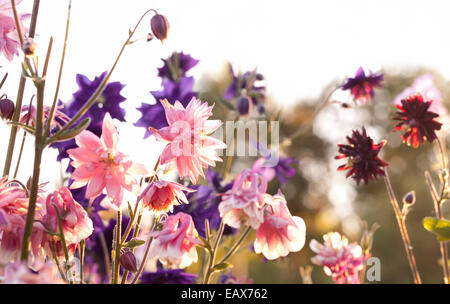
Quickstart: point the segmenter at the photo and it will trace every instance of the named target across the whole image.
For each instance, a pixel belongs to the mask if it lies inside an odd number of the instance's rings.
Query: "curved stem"
[[[61,80],[63,69],[65,58],[67,43],[69,30],[70,20],[71,6],[72,0],[69,0],[66,24],[64,43],[60,64],[57,82],[55,93],[52,105],[49,116],[48,117],[45,131],[44,136],[46,139],[50,132],[50,128],[53,121],[56,109],[57,104],[58,96]]]
[[[21,160],[26,139],[27,132],[24,131],[23,137],[16,165],[14,173],[13,178],[16,178]],[[26,124],[27,126],[29,123],[29,121],[31,117],[31,112],[32,102],[35,96],[36,95],[33,95],[30,100],[27,117]]]
[[[244,240],[245,238],[251,230],[251,226],[247,226],[246,228],[239,238],[233,245],[230,249],[226,254],[218,263],[219,264],[226,262],[229,258],[231,258],[233,254],[237,251]]]
[[[418,270],[413,252],[413,248],[411,245],[406,226],[406,224],[403,217],[397,200],[391,184],[387,170],[385,168],[385,175],[384,179],[387,190],[390,200],[392,206],[397,220],[402,238],[405,248],[412,273],[414,280],[415,284],[422,284],[421,280],[420,275]]]
[[[95,91],[84,105],[72,118],[72,119],[57,132],[48,140],[48,143],[51,143],[53,139],[57,137],[61,134],[67,130],[72,126],[84,115],[97,99],[99,95],[103,92],[110,78],[118,63],[125,48],[130,42],[131,39],[142,20],[148,13],[155,10],[151,9],[145,12],[141,17],[132,31],[130,31],[128,38],[123,45],[116,59],[108,73],[102,81]]]
[[[153,238],[153,236],[151,236],[148,241],[147,244],[143,259],[138,270],[131,283],[132,284],[136,284],[137,281],[142,273],[146,263],[150,249]]]
[[[215,241],[213,247],[211,252],[210,250],[210,256],[208,260],[208,264],[206,269],[205,274],[203,281],[203,284],[209,284],[210,279],[213,272],[213,267],[215,264],[215,260],[217,253],[219,244],[223,234],[225,224],[222,220],[215,239]]]

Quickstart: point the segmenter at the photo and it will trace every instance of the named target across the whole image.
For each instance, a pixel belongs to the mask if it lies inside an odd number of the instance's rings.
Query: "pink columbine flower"
[[[37,109],[33,104],[31,107],[27,106],[23,106],[19,120],[20,123],[30,125],[34,127],[36,124]],[[51,128],[62,128],[66,123],[70,121],[70,117],[69,117],[64,113],[58,109],[55,110],[54,118],[51,125]],[[49,116],[52,108],[48,106],[44,106],[43,113],[43,118],[46,122]]]
[[[63,187],[47,196],[46,205],[46,212],[42,218],[42,222],[45,226],[45,228],[51,231],[59,233],[59,221],[56,209],[62,218],[62,228],[65,240],[67,245],[76,244],[82,240],[87,238],[93,233],[93,224],[87,213],[81,205],[73,199],[72,195],[68,188]]]
[[[324,244],[321,244],[315,240],[310,241],[310,248],[318,254],[310,260],[317,265],[323,266],[326,274],[332,277],[337,284],[351,283],[352,284],[359,284],[360,282],[358,274],[363,267],[365,259],[362,249],[356,242],[348,244],[348,239],[337,232],[331,232],[333,233],[328,233],[323,236]]]
[[[279,190],[278,194],[273,196],[272,200],[267,206],[265,211],[264,222],[261,224],[256,232],[256,238],[254,244],[254,249],[257,254],[261,253],[269,260],[273,260],[278,258],[287,256],[291,252],[295,252],[299,251],[303,248],[305,241],[306,227],[302,218],[296,216],[292,216],[287,206],[287,203],[283,194]]]
[[[141,194],[141,198],[144,207],[147,207],[149,211],[166,212],[173,212],[173,205],[188,204],[188,201],[183,191],[194,192],[195,190],[190,189],[178,183],[162,180],[158,180],[150,183],[147,187]]]
[[[55,264],[49,261],[42,265],[38,271],[33,271],[27,267],[25,262],[18,261],[8,265],[5,270],[5,275],[3,283],[8,284],[63,284],[64,282],[62,279],[58,278],[58,272]]]
[[[161,155],[161,164],[174,162],[181,178],[188,177],[194,185],[197,183],[199,175],[204,177],[203,168],[210,166],[215,166],[215,161],[221,161],[217,154],[216,149],[223,149],[227,147],[223,142],[208,135],[209,135],[222,125],[221,120],[207,120],[212,114],[213,105],[209,107],[207,103],[203,103],[194,96],[186,108],[177,100],[173,106],[166,100],[162,100],[161,102],[165,110],[166,118],[169,125],[158,130],[150,128],[157,139],[168,143]]]
[[[71,176],[74,181],[70,188],[80,188],[87,184],[86,197],[92,199],[100,195],[105,187],[107,195],[112,204],[107,205],[114,209],[118,208],[122,202],[124,189],[137,193],[139,186],[132,174],[143,176],[148,176],[153,174],[153,170],[149,169],[144,165],[138,164],[133,162],[124,154],[118,151],[118,133],[114,125],[110,114],[106,113],[103,123],[102,134],[100,139],[90,131],[84,131],[75,138],[78,148],[70,149],[67,152],[72,160],[71,164],[75,169]]]
[[[6,177],[0,179],[0,263],[7,263],[18,259],[20,253],[22,240],[25,224],[25,219],[28,207],[28,199],[26,191],[24,189],[13,182],[9,181],[8,181]],[[33,258],[42,256],[41,239],[41,232],[37,228],[37,223],[32,231],[31,244],[31,253]],[[35,217],[36,220],[40,219],[41,213],[42,199],[38,196],[37,207]]]
[[[183,268],[187,267],[193,263],[197,262],[198,258],[196,248],[197,244],[201,243],[198,238],[198,234],[191,216],[182,212],[176,213],[178,214],[168,216],[161,231],[153,232],[154,236],[149,253],[151,257],[158,257],[162,264],[172,267],[170,268]]]
[[[223,194],[222,202],[219,205],[220,216],[223,222],[233,228],[239,228],[243,225],[248,225],[257,230],[263,221],[264,223],[264,206],[267,201],[271,199],[270,195],[265,193],[267,188],[267,180],[260,174],[249,169],[245,169],[242,173],[237,176],[232,188]]]
[[[16,26],[10,0],[0,0],[0,52],[2,52],[9,61],[12,61],[14,55],[19,55],[18,50],[20,46],[20,40],[16,28]],[[22,14],[20,17],[20,21],[22,21],[30,16],[29,14]],[[21,23],[21,28],[24,35],[26,34],[27,29]],[[23,0],[16,0],[16,6]]]

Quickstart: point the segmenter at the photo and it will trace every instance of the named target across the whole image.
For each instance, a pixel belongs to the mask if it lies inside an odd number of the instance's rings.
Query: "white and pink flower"
[[[190,192],[194,192],[195,190],[190,189],[178,183],[162,180],[158,180],[150,183],[147,187],[142,193],[140,197],[142,201],[144,207],[147,207],[149,211],[164,212],[173,212],[173,205],[187,204],[189,203],[183,191]]]
[[[73,199],[71,192],[65,187],[63,187],[47,196],[46,205],[46,211],[41,220],[45,227],[53,232],[60,233],[58,213],[61,216],[62,228],[65,240],[67,246],[78,243],[82,240],[87,238],[93,233],[93,224],[87,213],[81,205]]]
[[[359,271],[362,270],[365,259],[362,249],[356,242],[348,244],[348,240],[345,236],[341,236],[338,232],[331,232],[333,233],[328,233],[323,236],[324,244],[321,244],[313,239],[310,243],[310,248],[318,254],[310,260],[317,265],[323,266],[326,274],[332,277],[337,284],[351,283],[349,284],[360,284]]]
[[[207,120],[212,114],[212,107],[193,97],[185,109],[178,100],[173,106],[166,100],[162,100],[161,102],[165,110],[166,118],[169,126],[162,128],[158,130],[151,128],[150,129],[158,140],[168,143],[161,155],[161,164],[174,162],[175,165],[181,178],[188,177],[194,185],[197,183],[199,176],[204,176],[203,169],[209,166],[215,166],[215,161],[222,161],[215,150],[226,148],[226,145],[221,141],[210,136],[208,136],[223,124],[220,120]]]
[[[67,152],[72,160],[71,164],[75,169],[71,176],[74,181],[70,188],[80,188],[87,184],[86,197],[92,200],[96,198],[106,188],[107,196],[111,203],[106,206],[117,210],[122,202],[124,189],[134,193],[138,192],[139,186],[133,174],[140,176],[148,176],[153,174],[153,170],[149,169],[144,165],[135,163],[127,156],[118,150],[118,134],[110,114],[106,113],[103,123],[102,134],[100,139],[90,131],[84,131],[75,138],[78,148],[70,149]]]
[[[299,251],[303,248],[305,241],[306,227],[302,218],[296,216],[292,216],[288,208],[285,198],[281,192],[278,192],[278,194],[273,196],[272,200],[267,206],[265,210],[264,221],[259,227],[256,232],[256,238],[254,244],[254,249],[257,254],[261,253],[269,260],[273,260],[278,258],[287,256],[291,252],[295,252]]]
[[[249,169],[245,169],[242,173],[237,176],[232,188],[223,194],[222,202],[219,205],[220,216],[223,222],[233,228],[239,228],[243,225],[248,225],[257,230],[264,221],[264,207],[267,201],[271,199],[270,195],[266,193],[267,187],[267,180],[260,174]]]
[[[154,238],[151,244],[150,253],[150,257],[158,257],[161,262],[162,263],[172,268],[183,268],[187,267],[198,260],[196,245],[201,243],[198,237],[198,234],[191,216],[182,212],[176,213],[178,214],[168,216],[161,231],[153,232]]]

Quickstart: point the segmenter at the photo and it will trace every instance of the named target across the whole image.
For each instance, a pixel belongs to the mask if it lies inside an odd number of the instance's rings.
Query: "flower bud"
[[[10,100],[6,98],[0,100],[0,117],[7,120],[11,120],[15,110],[15,106],[13,102]]]
[[[167,37],[168,33],[170,27],[167,19],[164,15],[156,14],[152,17],[151,22],[151,29],[155,37],[163,42]]]
[[[121,255],[119,259],[120,263],[120,264],[124,269],[134,273],[135,272],[137,271],[137,261],[135,256],[133,252],[129,250],[128,250],[121,254]]]
[[[22,49],[25,55],[30,57],[35,55],[35,52],[37,48],[37,45],[32,38],[26,38],[22,46]]]
[[[245,116],[248,115],[251,109],[252,102],[249,97],[244,96],[242,96],[238,98],[237,103],[237,109],[239,113],[241,116]]]
[[[416,199],[415,194],[415,190],[411,191],[406,194],[405,195],[402,200],[404,204],[411,206],[415,203]]]

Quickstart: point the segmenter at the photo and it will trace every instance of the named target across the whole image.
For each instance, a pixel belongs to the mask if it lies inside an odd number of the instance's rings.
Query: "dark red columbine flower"
[[[421,94],[417,93],[408,97],[405,99],[401,100],[401,105],[395,105],[399,109],[392,119],[400,121],[395,127],[395,131],[405,130],[406,131],[402,136],[402,140],[416,149],[426,138],[429,142],[433,142],[437,138],[436,131],[441,129],[442,124],[433,119],[440,115],[430,111],[428,111],[433,101],[424,101]]]
[[[347,137],[348,145],[340,144],[338,145],[340,154],[334,158],[337,159],[348,158],[348,162],[345,164],[338,167],[338,171],[348,170],[346,177],[350,176],[359,184],[362,179],[366,185],[370,180],[374,180],[379,176],[385,176],[383,168],[388,165],[388,164],[380,159],[377,155],[385,143],[384,141],[378,144],[374,144],[371,137],[367,136],[365,128],[363,126],[361,134],[358,130],[353,130],[351,137]]]
[[[350,90],[354,100],[360,101],[364,103],[370,101],[374,96],[374,88],[377,87],[381,88],[382,86],[383,74],[381,73],[378,74],[370,73],[367,77],[362,67],[360,67],[356,73],[354,78],[349,77],[345,83],[340,87],[344,90]]]

